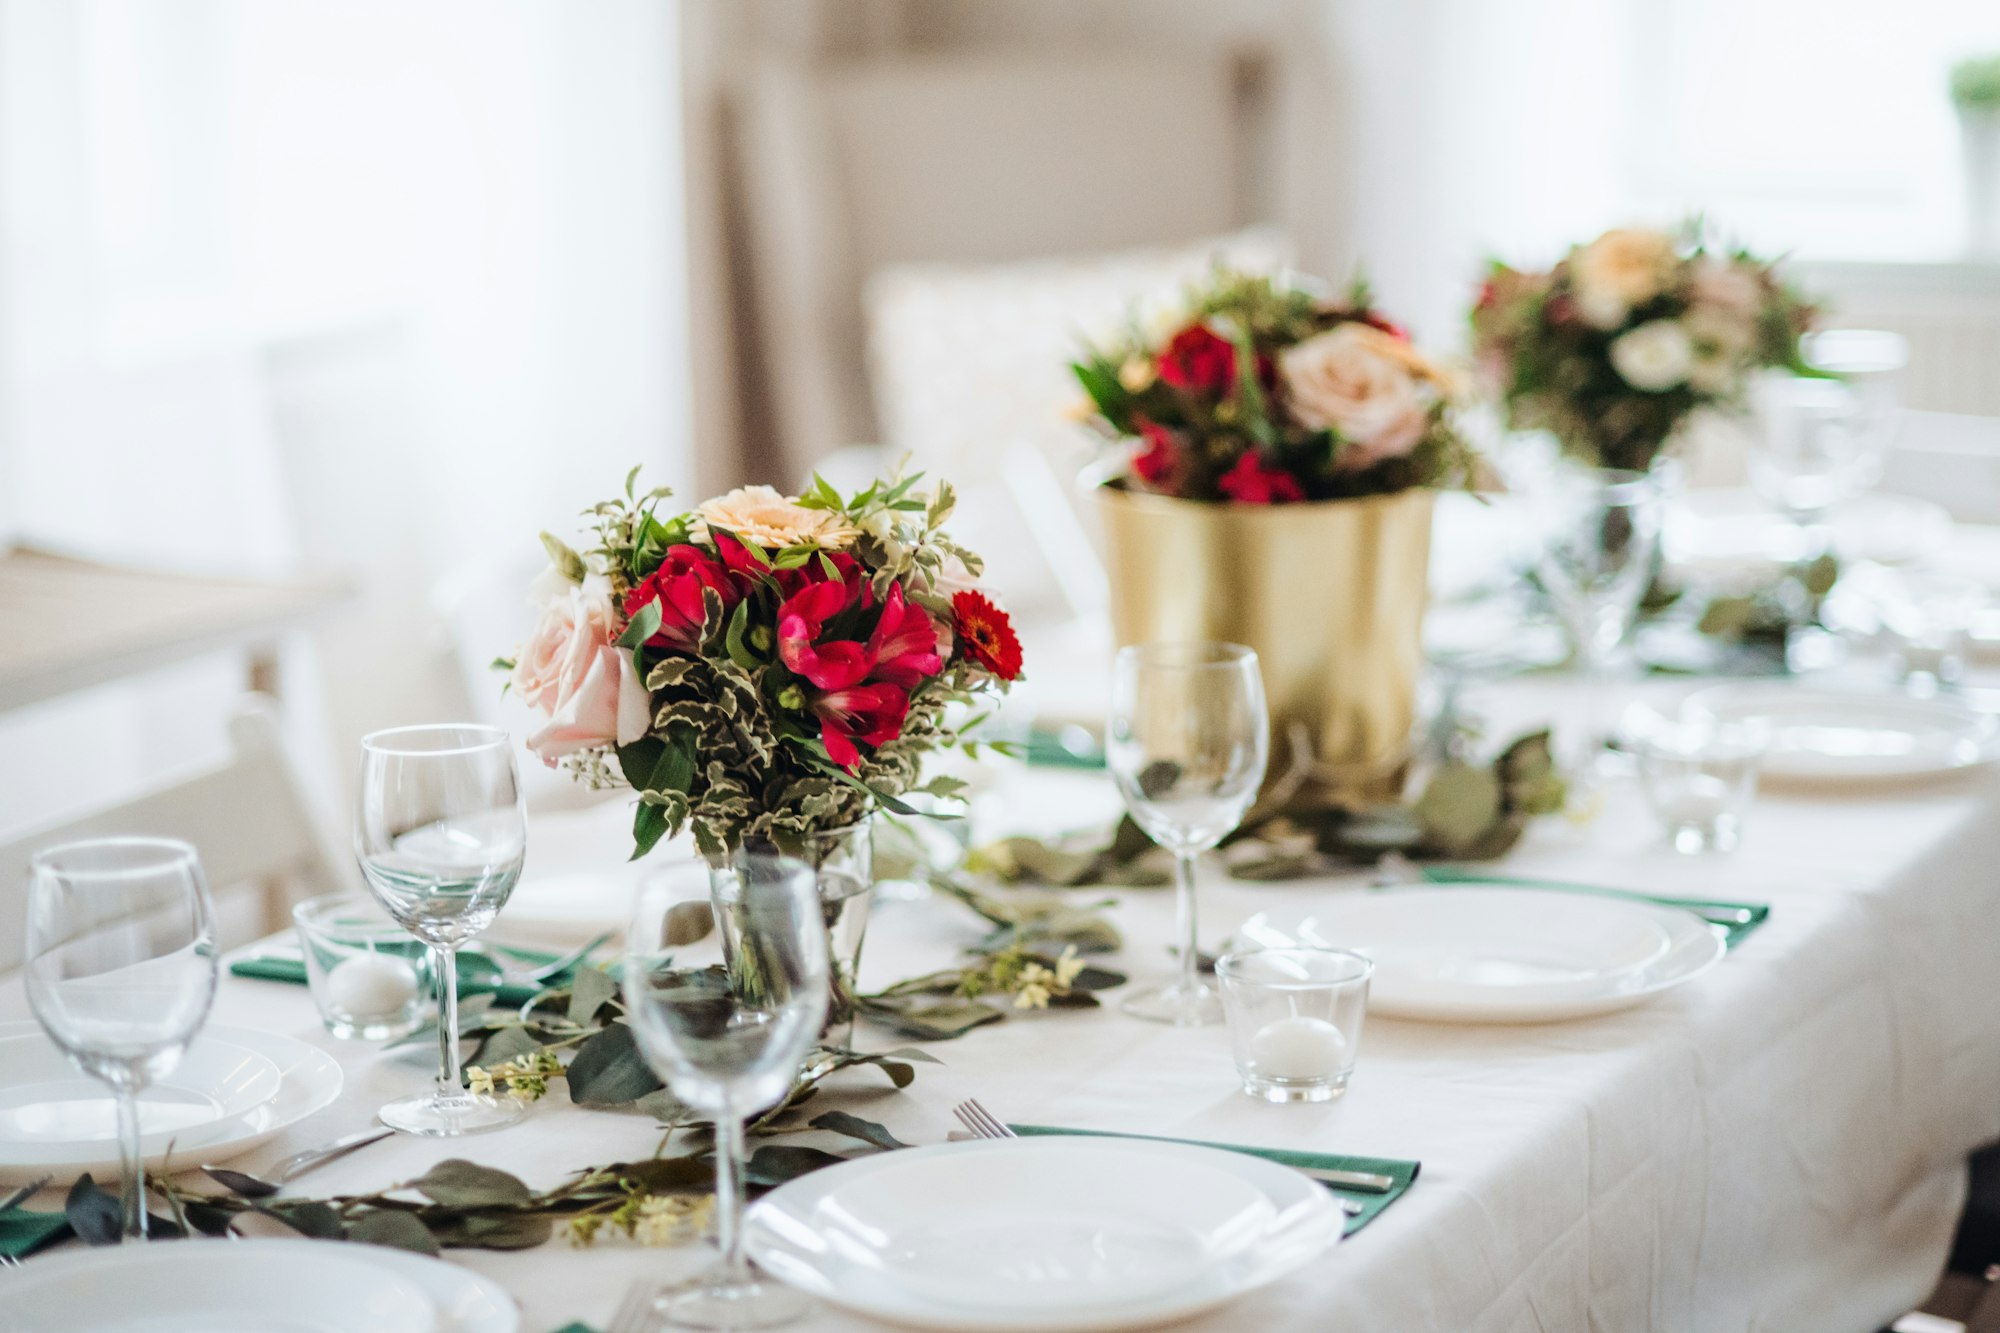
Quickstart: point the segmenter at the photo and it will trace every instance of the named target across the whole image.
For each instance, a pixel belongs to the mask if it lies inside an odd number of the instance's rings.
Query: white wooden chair
[[[24,922],[30,858],[40,849],[78,839],[119,835],[175,837],[192,843],[199,852],[216,905],[218,939],[225,947],[285,925],[292,903],[312,894],[360,887],[358,871],[343,846],[325,831],[306,799],[280,738],[275,702],[265,695],[248,694],[229,723],[233,754],[225,764],[166,785],[109,808],[27,831],[0,844],[0,978],[18,969],[24,960]]]

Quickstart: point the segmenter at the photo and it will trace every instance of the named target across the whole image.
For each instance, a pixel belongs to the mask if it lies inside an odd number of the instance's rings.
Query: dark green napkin
[[[1480,883],[1618,898],[1687,910],[1699,916],[1716,911],[1747,914],[1742,921],[1711,920],[1710,924],[1723,933],[1726,948],[1732,950],[1766,921],[1771,910],[1768,904],[1655,895],[1614,888],[1491,875],[1474,868],[1426,866],[1421,872],[1427,882],[1439,885],[1473,884]]]
[[[503,984],[490,961],[477,955],[462,953],[457,956],[460,994],[491,994],[500,1006],[520,1007],[541,992],[542,987],[523,984]],[[230,964],[229,972],[236,976],[301,985],[307,982],[305,963],[299,957],[247,957]],[[509,947],[507,955],[533,967],[547,964],[562,955],[555,953]]]
[[[1406,1192],[1421,1171],[1420,1161],[1258,1147],[1155,1136],[1018,1124],[1010,1127],[1022,1137],[1065,1135],[1108,1137],[1186,1144],[1246,1154],[1289,1167],[1366,1172],[1391,1177],[1396,1183],[1388,1192],[1377,1194],[1326,1186],[1333,1193],[1362,1205],[1362,1211],[1347,1218],[1344,1235],[1354,1235]]]
[[[36,1212],[17,1208],[0,1213],[0,1255],[16,1259],[23,1259],[69,1234],[69,1224],[63,1212]]]

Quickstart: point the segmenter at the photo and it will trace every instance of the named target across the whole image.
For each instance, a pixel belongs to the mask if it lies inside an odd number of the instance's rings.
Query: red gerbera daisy
[[[973,660],[1003,680],[1011,681],[1019,678],[1023,663],[1022,651],[1009,617],[982,593],[972,590],[961,590],[952,599],[956,637]]]

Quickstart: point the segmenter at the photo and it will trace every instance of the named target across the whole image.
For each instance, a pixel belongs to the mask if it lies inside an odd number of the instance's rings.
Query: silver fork
[[[17,1268],[22,1267],[22,1261],[18,1258],[10,1255],[0,1254],[0,1268]]]
[[[32,1182],[19,1188],[0,1200],[0,1214],[18,1207],[34,1194],[50,1183],[53,1175],[46,1174]]]
[[[953,1108],[953,1114],[976,1137],[984,1139],[1010,1139],[1020,1137],[975,1099],[968,1099]],[[1291,1168],[1322,1183],[1341,1183],[1325,1178],[1332,1175],[1361,1176],[1365,1173],[1342,1173],[1297,1167]],[[1359,1215],[1364,1209],[1360,1202],[1341,1197],[1340,1202],[1345,1213],[1350,1216]],[[1394,1182],[1385,1177],[1366,1175],[1367,1181],[1384,1181],[1384,1188],[1392,1186]],[[1367,1186],[1348,1185],[1352,1188],[1367,1188]]]

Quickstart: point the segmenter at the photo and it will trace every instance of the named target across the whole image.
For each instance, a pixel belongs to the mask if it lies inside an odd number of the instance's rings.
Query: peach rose
[[[1310,429],[1332,429],[1345,441],[1337,460],[1341,470],[1359,470],[1384,459],[1405,454],[1422,438],[1428,422],[1432,387],[1442,379],[1438,369],[1405,341],[1361,322],[1347,322],[1284,350],[1279,357],[1279,372],[1292,416]]]
[[[1652,229],[1612,229],[1574,253],[1570,263],[1577,307],[1586,322],[1599,329],[1615,329],[1627,319],[1632,309],[1658,296],[1671,280],[1677,260],[1674,238]]]
[[[704,525],[712,525],[767,549],[779,549],[814,542],[825,549],[849,546],[858,534],[835,515],[825,511],[806,508],[767,485],[741,487],[701,504],[695,512]]]
[[[602,590],[572,585],[567,592],[549,602],[535,631],[519,651],[511,682],[522,698],[547,716],[548,722],[528,739],[529,748],[551,765],[561,757],[585,749],[634,742],[646,733],[650,719],[650,701],[628,652],[616,646],[618,620],[609,597]]]

